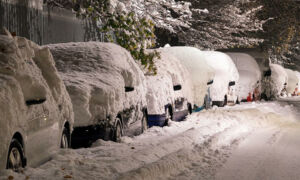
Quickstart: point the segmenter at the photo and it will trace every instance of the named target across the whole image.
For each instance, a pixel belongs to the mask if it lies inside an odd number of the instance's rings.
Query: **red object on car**
[[[251,102],[252,101],[252,97],[251,93],[248,93],[247,100],[247,102]]]

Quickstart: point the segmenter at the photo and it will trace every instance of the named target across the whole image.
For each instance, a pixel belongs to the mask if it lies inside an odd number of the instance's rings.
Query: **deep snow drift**
[[[110,121],[112,126],[115,118],[119,112],[132,107],[136,108],[136,115],[127,122],[129,124],[134,122],[142,118],[143,114],[141,110],[146,104],[146,84],[144,75],[131,56],[125,49],[115,44],[110,43],[90,42],[82,42],[80,43],[68,43],[48,45],[55,58],[56,64],[61,76],[65,83],[72,100],[75,116],[74,126],[85,126],[105,123],[106,119],[111,116]],[[125,93],[125,87],[133,87],[135,91]]]
[[[143,134],[134,138],[123,137],[121,143],[100,140],[93,144],[93,148],[73,150],[61,150],[47,163],[37,168],[27,168],[23,174],[17,174],[10,171],[3,172],[0,179],[6,179],[10,175],[22,179],[28,176],[31,179],[61,179],[65,178],[82,179],[192,179],[213,179],[217,171],[226,161],[232,149],[241,142],[245,137],[259,129],[267,129],[289,125],[297,125],[294,109],[292,106],[282,106],[275,102],[270,103],[247,103],[231,107],[219,108],[215,107],[212,109],[193,114],[188,117],[186,121],[180,122],[171,122],[170,125],[162,128],[158,127],[153,127],[149,129]]]
[[[297,86],[297,84],[299,81],[298,77],[297,77],[295,72],[294,71],[289,69],[285,69],[286,72],[288,76],[287,89],[288,96],[291,96],[295,90],[295,89]]]

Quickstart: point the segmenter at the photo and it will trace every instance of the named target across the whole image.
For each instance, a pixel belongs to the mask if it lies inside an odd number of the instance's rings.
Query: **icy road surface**
[[[185,179],[273,179],[300,179],[300,124],[297,120],[299,108],[285,103],[272,102],[270,103],[248,103],[231,107],[217,108],[193,114],[182,122],[171,122],[169,126],[162,128],[156,127],[148,129],[146,133],[136,137],[123,137],[122,143],[107,142],[100,140],[95,143],[92,148],[73,150],[62,150],[56,153],[50,161],[36,168],[26,168],[23,173],[17,174],[7,170],[1,172],[0,179],[6,179],[10,176],[16,179],[34,179],[38,180],[45,179],[76,179],[80,180],[107,179],[176,179],[180,180]]]

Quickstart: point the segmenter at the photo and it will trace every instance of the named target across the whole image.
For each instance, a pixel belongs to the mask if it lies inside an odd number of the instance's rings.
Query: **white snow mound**
[[[288,82],[288,76],[285,70],[281,65],[277,64],[270,64],[271,72],[271,83],[272,93],[273,91],[276,96],[279,96],[281,92],[284,87],[284,84]]]
[[[286,72],[288,76],[287,90],[288,94],[292,94],[297,86],[297,84],[299,81],[298,77],[297,77],[295,72],[294,71],[289,69],[285,69]]]

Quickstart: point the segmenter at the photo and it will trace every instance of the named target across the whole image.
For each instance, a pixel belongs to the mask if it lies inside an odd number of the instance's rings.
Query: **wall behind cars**
[[[51,7],[43,4],[43,0],[0,0],[0,27],[5,26],[10,32],[14,32],[18,36],[25,37],[41,45],[46,44],[68,42],[78,42],[94,40],[103,41],[103,35],[96,31],[96,22],[88,20],[83,20],[76,18],[76,15],[70,10],[57,7]]]

